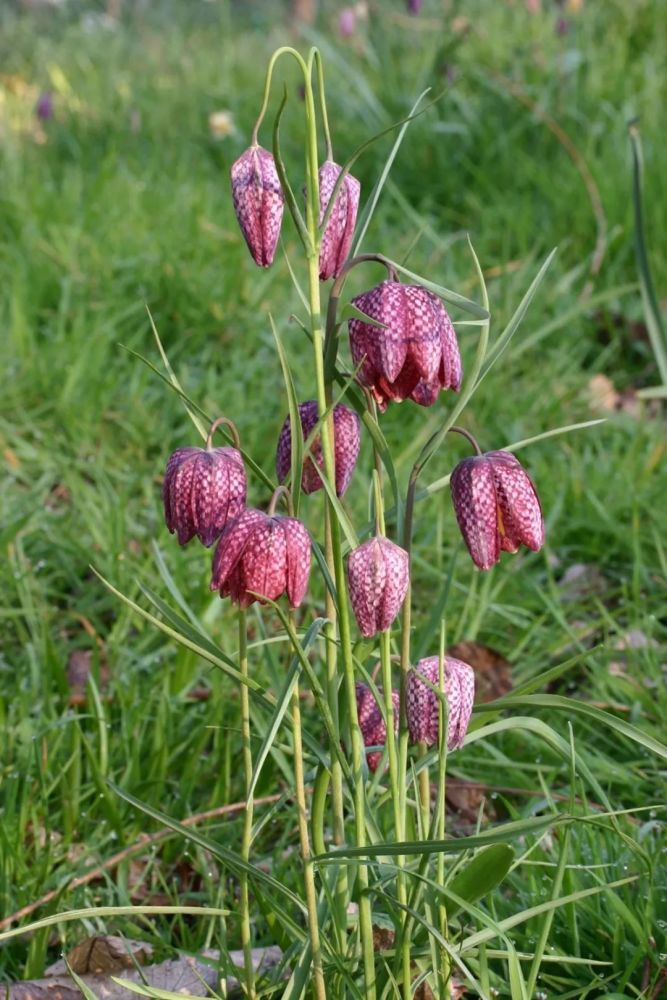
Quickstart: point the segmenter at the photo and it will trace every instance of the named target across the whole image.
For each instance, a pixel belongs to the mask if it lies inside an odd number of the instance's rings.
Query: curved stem
[[[238,613],[239,637],[239,668],[242,678],[240,692],[244,774],[247,794],[252,786],[253,768],[251,745],[249,692],[247,684],[248,672],[246,610],[240,607]],[[239,907],[241,915],[241,940],[243,953],[246,989],[246,997],[252,1000],[256,997],[254,978],[248,884],[248,876],[246,871],[242,871],[240,877]],[[252,838],[253,808],[253,798],[248,796],[245,807],[241,854],[243,861],[248,862]]]
[[[468,431],[462,427],[456,425],[450,427],[448,432],[460,434],[468,440],[476,451],[476,454],[481,456],[483,453],[475,437]]]
[[[293,517],[294,513],[291,494],[288,488],[283,485],[281,485],[276,488],[271,497],[267,511],[267,516],[273,516],[278,502],[282,497],[284,497],[289,516]]]
[[[306,64],[299,52],[291,46],[282,46],[275,51],[270,60],[267,70],[262,105],[255,125],[253,129],[251,143],[253,146],[258,144],[258,133],[264,118],[267,110],[274,67],[278,59],[285,54],[291,55],[297,62],[302,70],[305,79],[308,71]]]
[[[212,442],[215,431],[221,426],[227,426],[230,430],[235,449],[240,451],[240,437],[235,423],[228,418],[221,416],[216,419],[211,426],[206,441],[206,450],[211,451],[213,446]]]
[[[398,282],[398,275],[391,262],[381,254],[362,254],[348,260],[333,283],[329,296],[327,312],[324,353],[327,378],[332,377],[337,353],[337,311],[339,302],[347,276],[354,267],[367,262],[375,262],[383,264],[387,270],[390,281]]]
[[[311,51],[309,59],[309,63],[314,60],[317,68],[318,87],[320,100],[320,106],[326,146],[326,159],[333,161],[333,155],[326,104],[322,56],[315,46]]]

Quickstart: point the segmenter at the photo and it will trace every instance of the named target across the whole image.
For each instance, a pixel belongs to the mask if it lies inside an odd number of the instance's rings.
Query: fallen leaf
[[[85,939],[74,947],[65,958],[58,961],[45,970],[45,977],[66,976],[68,972],[67,963],[75,974],[109,974],[135,968],[135,964],[145,965],[154,952],[152,946],[144,942],[108,935],[98,935]]]
[[[588,386],[591,409],[596,412],[604,413],[617,412],[622,412],[636,418],[641,415],[641,405],[635,389],[630,387],[620,392],[616,389],[612,381],[605,374],[597,374],[590,379]]]
[[[91,672],[92,650],[75,649],[70,653],[67,669],[67,679],[70,692],[69,699],[70,706],[76,706],[85,705],[87,698],[87,685]],[[100,687],[104,691],[108,685],[109,677],[109,671],[106,662],[102,661],[100,667]]]
[[[448,648],[447,653],[452,656],[470,665],[475,670],[475,702],[482,703],[492,701],[508,693],[512,688],[512,665],[501,653],[484,644],[477,642],[462,641]]]
[[[118,978],[134,984],[142,983],[157,990],[164,990],[197,997],[210,996],[211,992],[219,992],[220,976],[216,967],[189,956],[181,957],[137,970],[133,968],[124,969]],[[69,975],[58,975],[35,980],[22,981],[3,987],[5,1000],[81,1000],[81,993]],[[80,978],[100,1000],[136,1000],[136,995],[107,974],[82,973]],[[282,960],[282,951],[279,947],[254,948],[252,954],[255,971],[268,971]],[[236,968],[243,968],[243,952],[231,951],[229,957]],[[227,993],[239,990],[239,982],[236,977],[228,976],[226,982]],[[212,959],[217,963],[219,956]]]

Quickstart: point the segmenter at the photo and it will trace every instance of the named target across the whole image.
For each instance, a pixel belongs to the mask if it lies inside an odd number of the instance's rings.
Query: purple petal
[[[232,521],[228,523],[221,535],[214,553],[212,567],[212,577],[210,589],[222,591],[230,574],[235,570],[252,534],[257,526],[263,523],[267,516],[262,512],[254,509],[250,509],[245,511]]]
[[[311,541],[309,533],[303,524],[295,518],[284,517],[280,519],[286,542],[286,588],[289,602],[292,609],[300,606],[305,596],[308,585],[311,563]]]
[[[496,489],[492,466],[485,456],[477,456],[463,460],[457,465],[452,474],[450,483],[453,502],[458,523],[464,539],[474,562],[480,569],[487,570],[498,561],[500,554],[500,538],[498,529]]]
[[[500,514],[502,542],[507,551],[515,551],[519,544],[523,544],[533,551],[538,551],[544,543],[544,525],[540,502],[533,484],[525,471],[518,461],[511,453],[500,451],[487,453],[487,457],[492,468]]]

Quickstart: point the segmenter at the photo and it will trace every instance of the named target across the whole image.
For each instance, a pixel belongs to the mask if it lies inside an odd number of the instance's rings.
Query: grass
[[[227,654],[237,649],[232,617],[207,588],[208,556],[192,547],[179,552],[162,523],[158,482],[170,451],[196,438],[177,397],[118,343],[158,361],[144,305],[148,305],[185,390],[210,413],[225,412],[238,422],[244,445],[272,476],[274,442],[287,408],[266,310],[281,324],[300,395],[308,384],[303,337],[287,317],[300,306],[282,262],[262,274],[253,269],[232,216],[226,172],[247,141],[261,91],[260,65],[288,30],[255,7],[164,4],[154,12],[142,8],[115,32],[84,26],[81,4],[47,15],[0,12],[2,160],[0,164],[0,349],[5,379],[0,417],[0,450],[7,471],[0,488],[0,725],[1,733],[0,912],[7,916],[57,887],[61,896],[34,915],[88,905],[127,905],[143,895],[233,908],[235,884],[201,847],[174,837],[133,866],[127,861],[101,879],[69,892],[68,880],[141,836],[147,820],[109,787],[107,780],[177,819],[240,800],[238,708],[234,686],[200,659],[149,628],[100,585],[89,565],[139,601],[139,580],[173,603],[174,587]],[[365,243],[473,298],[479,293],[463,233],[469,232],[488,279],[496,337],[553,245],[559,252],[508,354],[492,372],[465,419],[488,449],[592,416],[589,378],[604,372],[621,389],[656,384],[657,374],[644,333],[632,245],[631,175],[626,120],[639,113],[646,164],[648,239],[657,289],[667,287],[666,207],[657,195],[666,164],[660,116],[666,27],[659,2],[585,4],[565,36],[555,34],[553,11],[530,17],[522,6],[477,1],[443,18],[436,3],[412,21],[397,6],[348,44],[328,29],[336,8],[326,6],[317,40],[327,59],[335,151],[342,160],[368,133],[402,117],[422,88],[444,86],[443,66],[456,76],[435,108],[412,125]],[[645,410],[640,420],[622,411],[602,427],[535,444],[522,453],[546,508],[548,542],[543,554],[512,559],[482,578],[458,550],[450,499],[443,492],[418,506],[414,621],[417,647],[435,653],[433,602],[447,599],[448,641],[479,640],[510,659],[517,685],[580,652],[582,657],[549,690],[601,705],[659,739],[666,711],[664,582],[667,565],[660,517],[665,494],[663,414]],[[570,763],[520,724],[475,742],[450,761],[450,775],[489,786],[487,808],[510,820],[536,815],[560,794],[581,814],[605,804],[632,814],[601,827],[583,823],[522,847],[528,854],[482,911],[498,922],[550,898],[555,867],[562,862],[562,892],[573,893],[634,874],[638,880],[555,910],[537,989],[558,996],[638,995],[656,989],[665,952],[664,765],[654,754],[581,715],[515,707],[509,717],[537,715],[575,743],[580,767],[573,782]],[[238,942],[237,922],[140,917],[86,922],[153,941],[162,953]],[[83,933],[74,922],[9,941],[0,952],[4,980],[34,976]],[[404,484],[418,448],[436,428],[446,401],[433,412],[406,405],[388,413],[383,424]],[[282,804],[259,832],[254,850],[288,886],[297,884],[289,859],[297,839],[292,812]],[[88,653],[98,696],[72,707],[67,672],[74,652]],[[579,169],[547,121],[563,128],[592,173],[604,214],[596,219]],[[274,645],[257,648],[252,667],[261,682],[278,691],[284,670]],[[37,142],[32,111],[36,92],[53,88],[57,113]],[[533,955],[544,927],[539,914],[510,931],[518,953]],[[368,446],[348,501],[358,525],[367,517]],[[233,112],[238,133],[218,143],[208,135],[207,116],[221,106]],[[287,780],[275,751],[260,778],[258,795],[281,791]],[[283,142],[296,178],[299,118],[293,99]],[[465,451],[457,441],[428,466],[427,481],[443,476]],[[206,831],[237,844],[242,820],[226,817]],[[360,160],[358,174],[368,192],[380,167],[373,152]],[[464,362],[473,360],[475,327],[460,327]],[[492,946],[488,945],[492,985],[507,993]],[[589,270],[601,228],[607,234],[599,272]],[[257,914],[257,939],[272,940],[266,915]],[[562,964],[563,954],[609,965]],[[252,616],[257,640],[273,624]],[[483,926],[468,919],[460,927],[461,939]]]

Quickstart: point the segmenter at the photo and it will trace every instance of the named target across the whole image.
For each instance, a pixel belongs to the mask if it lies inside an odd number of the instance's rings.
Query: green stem
[[[306,64],[299,52],[290,46],[282,46],[275,51],[271,58],[267,70],[262,105],[255,125],[252,134],[251,145],[258,145],[258,134],[267,110],[274,67],[278,59],[285,54],[292,56],[297,62],[304,75],[304,79],[306,79],[308,72]]]
[[[312,955],[313,980],[314,992],[317,1000],[327,1000],[322,965],[317,907],[317,897],[309,836],[304,776],[299,685],[297,681],[292,696],[294,767],[295,785],[301,854],[304,868],[304,882],[308,919],[308,924]],[[294,630],[293,613],[290,613]]]
[[[246,615],[244,608],[239,608],[238,616],[239,632],[239,669],[242,677],[240,693],[241,707],[241,721],[245,786],[247,795],[252,785],[253,767],[251,747],[249,692],[247,684],[248,672]],[[247,872],[242,872],[240,876],[240,890],[239,907],[241,915],[241,940],[243,952],[246,988],[246,997],[252,1000],[256,997],[254,978],[248,884]],[[242,858],[245,862],[249,861],[252,834],[253,812],[253,801],[250,795],[246,801],[243,830],[241,853]]]
[[[437,817],[437,839],[444,841],[446,829],[446,778],[448,714],[441,699],[439,699],[439,735]],[[451,993],[451,964],[448,952],[444,949],[438,949],[439,961],[440,992],[443,1000],[447,1000]],[[441,626],[440,635],[438,687],[442,693],[445,689],[445,624],[443,619]],[[445,897],[441,896],[438,908],[439,926],[440,932],[444,940],[448,940],[448,924]],[[445,856],[441,851],[437,858],[437,882],[443,887],[445,878]]]
[[[317,68],[318,86],[320,101],[320,108],[326,146],[326,159],[333,162],[333,155],[326,103],[326,99],[324,81],[323,64],[320,52],[317,48],[313,48],[310,53],[309,62],[314,59]]]
[[[331,393],[331,384],[327,387],[324,374],[324,342],[322,325],[319,274],[319,254],[321,238],[318,226],[319,218],[319,191],[317,137],[312,80],[308,76],[305,81],[306,151],[306,187],[307,191],[306,222],[310,244],[307,248],[308,268],[310,326],[313,346],[319,414],[325,414]],[[338,598],[338,616],[350,723],[354,782],[355,838],[357,847],[366,843],[365,819],[365,790],[362,775],[362,760],[363,748],[356,710],[356,695],[345,576],[339,525],[328,497],[326,504],[329,519],[334,576]],[[375,1000],[376,991],[371,903],[368,893],[368,872],[365,864],[358,868],[357,882],[360,891],[359,914],[365,981],[365,998]],[[321,426],[321,440],[325,472],[330,482],[335,483],[335,467],[333,449],[333,411]]]

